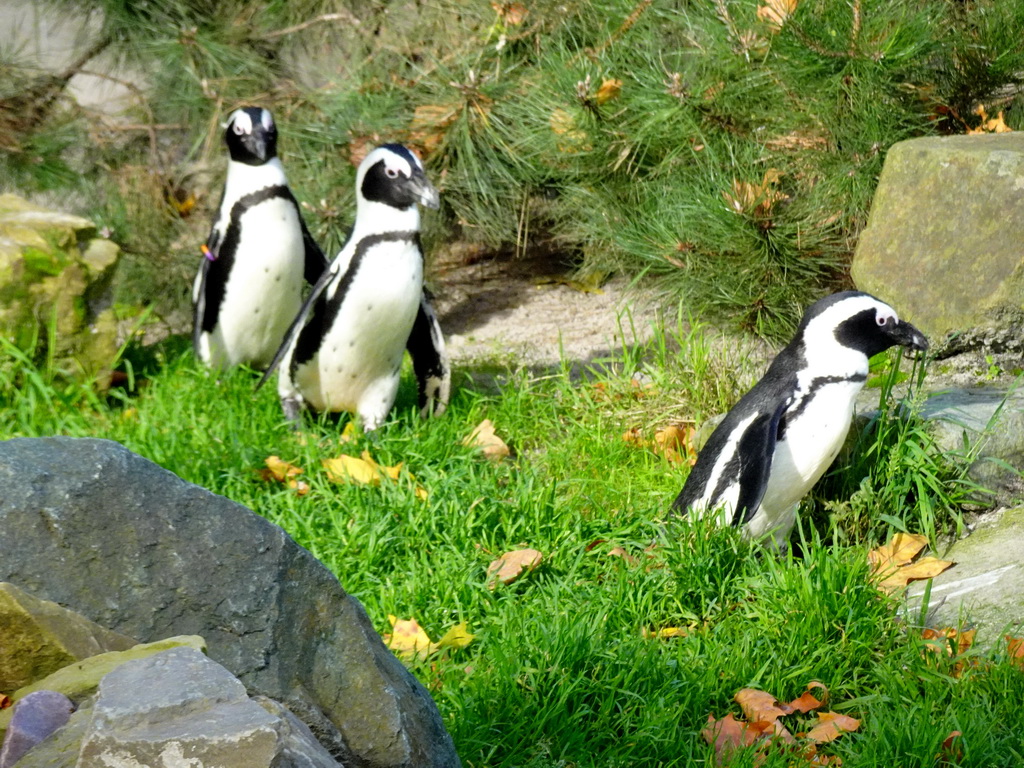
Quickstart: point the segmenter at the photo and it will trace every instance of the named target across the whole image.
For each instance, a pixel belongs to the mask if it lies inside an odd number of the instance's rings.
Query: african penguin
[[[866,293],[847,290],[821,299],[807,309],[791,342],[775,357],[765,374],[728,414],[711,435],[673,505],[673,511],[703,516],[714,512],[718,521],[742,527],[746,536],[757,541],[771,536],[776,550],[784,549],[795,522],[798,503],[834,460],[850,427],[855,398],[867,379],[869,358],[895,345],[926,352],[929,342],[914,326],[899,320],[894,308]]]
[[[328,266],[325,257],[308,232],[295,199],[288,186],[282,165],[276,154],[277,130],[269,110],[248,106],[230,114],[224,135],[230,158],[220,206],[207,241],[193,290],[193,346],[198,359],[218,370],[244,363],[262,369],[269,365],[302,303],[303,280],[313,285]]]
[[[450,384],[450,371],[441,331],[423,284],[423,256],[420,243],[420,216],[417,203],[433,209],[439,206],[438,192],[426,177],[421,161],[405,146],[388,144],[372,150],[358,167],[356,182],[357,211],[354,226],[343,247],[310,294],[261,384],[280,362],[278,391],[286,417],[296,423],[304,406],[319,412],[349,411],[358,415],[366,432],[379,428],[395,402],[404,350],[410,351],[419,385],[420,415],[442,414],[447,404]]]

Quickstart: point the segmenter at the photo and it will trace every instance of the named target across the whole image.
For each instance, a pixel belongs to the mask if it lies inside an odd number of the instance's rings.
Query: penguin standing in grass
[[[770,536],[777,550],[785,547],[795,522],[798,503],[834,460],[843,443],[851,423],[855,399],[867,379],[870,357],[898,344],[922,352],[928,349],[927,339],[909,323],[900,321],[893,307],[863,292],[847,291],[831,295],[813,304],[805,313],[794,338],[772,362],[763,378],[740,400],[711,435],[673,505],[673,511],[698,515],[714,514],[722,522],[743,527],[745,536],[759,541]]]
[[[319,412],[349,411],[358,415],[366,432],[379,428],[396,399],[404,350],[409,349],[419,386],[420,416],[443,413],[449,396],[450,371],[441,331],[423,285],[423,255],[420,243],[420,216],[417,205],[438,209],[439,195],[427,178],[420,160],[404,146],[390,143],[372,150],[358,167],[356,182],[357,213],[349,238],[308,297],[260,386],[280,363],[278,391],[286,417],[295,424],[305,406]]]
[[[194,329],[193,344],[196,356],[212,368],[223,369],[240,364],[267,368],[301,305],[303,280],[313,285],[327,268],[327,261],[306,228],[297,203],[288,186],[282,165],[276,154],[277,129],[269,111],[255,106],[234,111],[227,122],[225,137],[230,159],[220,207],[206,244],[202,247],[203,257],[193,288]]]

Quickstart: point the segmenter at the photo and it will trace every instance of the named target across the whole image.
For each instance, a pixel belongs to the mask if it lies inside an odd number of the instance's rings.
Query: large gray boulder
[[[857,286],[888,301],[938,345],[948,333],[961,331],[998,354],[1009,344],[1019,358],[1024,352],[1024,214],[1024,133],[919,138],[898,143],[889,148],[866,229],[862,232],[850,270]]]
[[[334,576],[279,528],[234,502],[190,484],[112,441],[56,437],[0,442],[0,578],[79,612],[93,621],[144,642],[179,634],[204,635],[212,658],[238,677],[250,691],[281,701],[300,716],[339,761],[351,766],[459,766],[451,740],[427,691],[385,647],[360,604],[343,590]]]

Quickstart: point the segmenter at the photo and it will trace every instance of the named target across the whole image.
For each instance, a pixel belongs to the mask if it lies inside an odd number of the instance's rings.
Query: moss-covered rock
[[[49,353],[64,373],[92,379],[110,365],[117,353],[116,322],[110,305],[110,287],[121,251],[116,244],[99,236],[94,225],[87,219],[38,207],[14,195],[0,195],[0,333],[23,350],[30,351],[40,359]],[[48,350],[50,328],[54,331],[55,349]]]
[[[106,629],[78,614],[49,601],[38,599],[9,583],[0,583],[0,624],[3,628],[3,641],[0,645],[0,691],[10,693],[73,662],[109,651],[126,650],[137,642],[130,637]]]
[[[1024,133],[919,138],[898,143],[889,149],[867,226],[860,238],[851,271],[857,286],[886,300],[937,343],[948,333],[993,327],[1019,339],[1024,317],[1024,148]]]

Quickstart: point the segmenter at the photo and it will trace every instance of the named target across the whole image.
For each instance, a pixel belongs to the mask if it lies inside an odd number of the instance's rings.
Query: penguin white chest
[[[261,368],[268,365],[301,304],[301,293],[304,265],[304,246],[298,213],[290,200],[274,197],[251,207],[240,216],[236,229],[238,238],[233,263],[210,348],[221,347],[228,366],[248,361]]]
[[[390,410],[397,393],[402,358],[417,314],[423,289],[423,263],[418,244],[411,241],[386,242],[370,248],[363,256],[341,301],[336,318],[326,333],[319,350],[309,364],[298,366],[295,379],[309,404],[319,411],[350,411],[359,413],[367,429],[376,428]],[[328,301],[334,299],[342,280],[329,289]]]
[[[769,512],[783,511],[795,506],[833,462],[843,444],[851,422],[855,397],[864,384],[861,380],[826,383],[794,404],[786,415],[785,432],[777,444],[772,463],[768,486],[761,507]]]

